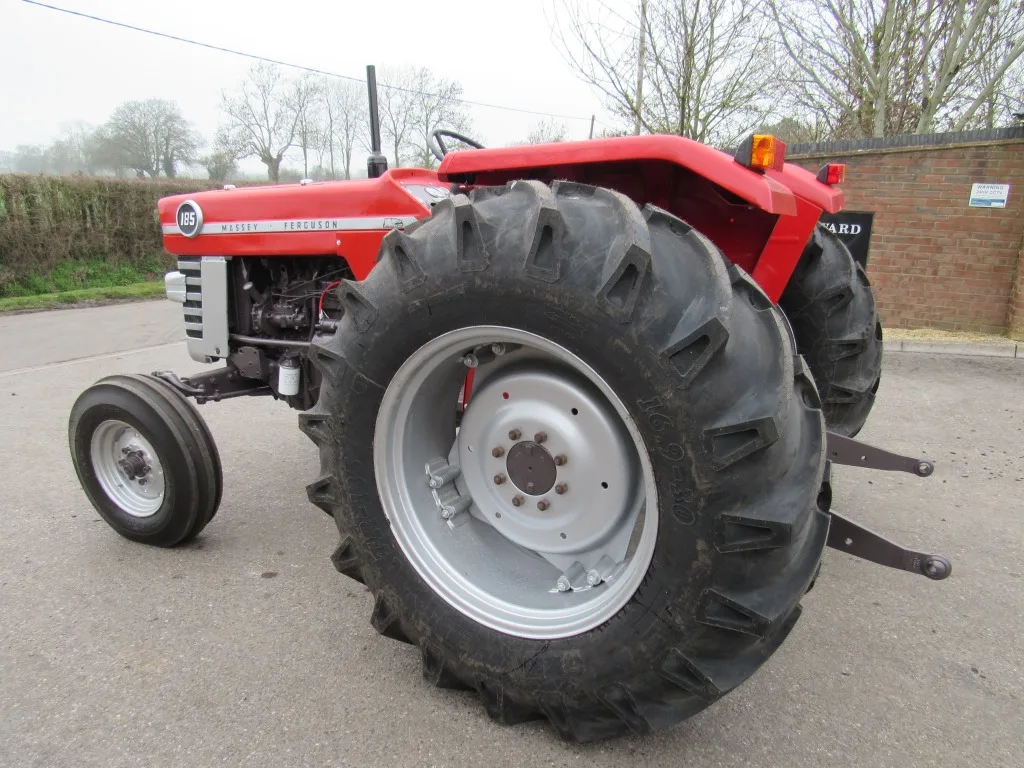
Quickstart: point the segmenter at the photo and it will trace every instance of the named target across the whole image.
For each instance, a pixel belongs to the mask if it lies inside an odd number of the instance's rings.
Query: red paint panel
[[[762,288],[773,302],[777,303],[787,284],[820,217],[821,208],[798,196],[797,201],[798,215],[779,217],[769,239],[755,265],[751,276]]]
[[[817,180],[815,174],[795,164],[786,163],[781,171],[770,170],[765,174],[770,178],[790,188],[796,196],[804,198],[826,212],[835,213],[843,209],[845,202],[843,191],[838,187],[833,187],[822,183]]]
[[[626,163],[635,164],[652,161],[670,164],[711,180],[728,192],[770,213],[789,215],[796,213],[793,196],[785,184],[741,166],[729,154],[682,137],[663,135],[652,135],[515,147],[460,151],[448,154],[437,171],[442,180],[488,185],[515,178],[537,178],[537,172]]]
[[[337,254],[345,259],[357,280],[364,280],[376,264],[381,242],[387,233],[378,231],[355,231],[339,233],[337,239],[341,241],[337,248]]]

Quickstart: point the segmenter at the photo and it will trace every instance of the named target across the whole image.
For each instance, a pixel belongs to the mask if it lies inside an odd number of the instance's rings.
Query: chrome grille
[[[180,257],[178,261],[178,271],[185,278],[185,292],[183,306],[183,316],[189,354],[196,361],[208,363],[220,358],[226,358],[229,353],[227,278],[227,258],[218,256],[204,257]],[[178,293],[179,302],[182,294]]]
[[[199,339],[203,338],[202,327],[203,301],[202,290],[201,257],[178,258],[178,270],[186,276],[187,294],[183,307],[186,336]]]

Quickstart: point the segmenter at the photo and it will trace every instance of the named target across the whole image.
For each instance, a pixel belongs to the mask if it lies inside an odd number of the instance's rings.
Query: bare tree
[[[14,172],[35,174],[46,173],[50,165],[45,146],[39,145],[17,145],[11,154],[10,163]]]
[[[294,84],[290,96],[293,108],[297,115],[296,133],[295,137],[303,158],[303,178],[309,178],[309,151],[319,146],[324,129],[322,122],[323,115],[322,110],[323,85],[321,81],[306,75],[297,80]]]
[[[807,121],[787,116],[773,123],[764,124],[758,128],[757,132],[770,134],[779,138],[788,144],[808,143],[827,140],[829,133],[825,124],[813,118]]]
[[[930,100],[923,111],[921,121],[930,120],[935,127],[956,130],[975,128],[991,128],[1012,122],[1012,114],[1021,108],[1022,76],[1024,72],[1024,6],[1019,2],[993,2],[986,18],[981,20],[978,43],[961,66],[973,71],[973,76],[968,78],[953,76],[943,105]],[[946,33],[957,36],[955,26]],[[948,47],[949,40],[944,40],[943,49]]]
[[[331,178],[338,178],[338,163],[345,179],[351,179],[351,163],[353,150],[357,139],[364,132],[367,121],[366,90],[360,84],[346,81],[334,80],[324,83],[323,97],[324,129],[321,143],[329,158]]]
[[[414,96],[413,107],[415,127],[414,131],[418,144],[415,154],[415,163],[421,167],[432,168],[438,163],[429,147],[429,140],[432,133],[439,128],[444,128],[465,134],[470,132],[471,122],[461,101],[463,88],[458,82],[436,77],[426,68],[421,68],[415,71],[413,86],[417,92]]]
[[[53,141],[48,150],[51,171],[59,175],[64,175],[76,172],[84,172],[92,176],[99,169],[96,160],[96,128],[81,121],[62,124],[58,138]]]
[[[470,130],[470,120],[462,104],[462,87],[459,83],[434,76],[428,68],[406,68],[383,70],[379,85],[378,107],[380,112],[382,141],[386,155],[390,153],[394,167],[406,162],[431,168],[437,162],[428,148],[428,138],[435,129],[443,127],[463,133]]]
[[[764,7],[798,76],[792,80],[797,103],[830,125],[834,137],[884,136],[908,132],[929,133],[939,126],[958,131],[971,124],[994,95],[1007,72],[1024,52],[1024,10],[1019,3],[1000,3],[996,0],[766,0]]]
[[[276,183],[279,179],[282,160],[295,140],[303,105],[308,97],[302,82],[286,79],[277,66],[261,62],[251,69],[238,92],[233,95],[222,94],[222,109],[228,118],[228,123],[225,127],[231,136],[231,143],[239,148],[242,157],[255,156],[266,165],[270,182]]]
[[[211,150],[199,158],[199,162],[207,171],[208,175],[211,180],[223,182],[237,170],[237,162],[241,154],[239,148],[232,144],[232,138],[229,132],[222,128],[217,131]]]
[[[644,17],[641,22],[640,9],[627,13],[601,0],[581,8],[578,0],[563,0],[562,17],[556,20],[556,34],[569,64],[584,80],[602,91],[610,108],[626,123],[638,122],[644,131],[679,134],[707,143],[730,143],[770,114],[775,104],[776,62],[770,41],[770,25],[754,11],[758,0],[649,0],[643,5]]]
[[[564,123],[559,121],[544,119],[535,124],[528,135],[525,144],[540,144],[562,142],[567,140],[568,129]]]
[[[378,87],[378,109],[380,117],[382,142],[385,155],[390,151],[393,168],[401,165],[403,154],[408,154],[410,144],[416,124],[416,107],[417,95],[413,90],[416,83],[416,70],[409,67],[382,69]]]
[[[176,104],[158,99],[151,99],[144,101],[129,101],[118,106],[105,125],[101,135],[106,146],[108,162],[135,170],[138,176],[156,177],[162,173],[173,178],[179,164],[193,162],[202,141],[182,115]]]

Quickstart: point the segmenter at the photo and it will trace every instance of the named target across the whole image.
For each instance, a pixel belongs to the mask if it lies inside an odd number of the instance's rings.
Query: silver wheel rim
[[[375,428],[374,471],[382,505],[402,551],[426,583],[449,604],[478,623],[508,634],[539,639],[567,637],[591,630],[614,616],[636,592],[651,562],[657,534],[657,499],[650,460],[634,421],[611,387],[584,361],[565,348],[541,336],[508,327],[476,326],[453,331],[428,341],[402,364],[383,396]],[[476,367],[470,400],[459,429],[455,425],[455,406],[468,366]]]
[[[149,442],[133,426],[118,420],[108,420],[99,424],[92,435],[90,449],[93,468],[97,480],[109,499],[128,515],[139,518],[146,518],[156,514],[162,505],[165,491],[164,473],[158,455]]]

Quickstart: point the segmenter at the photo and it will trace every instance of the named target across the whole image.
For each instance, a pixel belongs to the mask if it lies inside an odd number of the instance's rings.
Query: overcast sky
[[[572,138],[586,138],[591,113],[611,123],[598,95],[574,75],[555,45],[550,22],[553,0],[441,0],[173,0],[43,0],[50,4],[205,42],[346,75],[364,77],[366,64],[427,66],[437,75],[461,81],[467,99],[579,117],[565,122]],[[0,150],[22,144],[47,143],[57,136],[62,122],[78,119],[98,126],[121,101],[157,97],[175,101],[204,137],[210,137],[221,119],[218,107],[221,90],[235,85],[253,61],[32,6],[20,0],[0,0]],[[540,117],[472,106],[470,113],[483,144],[500,145],[523,139]]]

